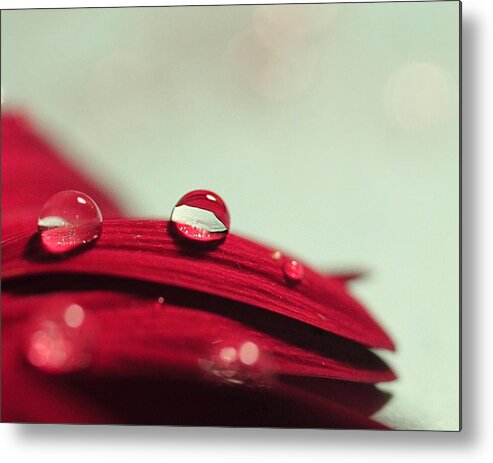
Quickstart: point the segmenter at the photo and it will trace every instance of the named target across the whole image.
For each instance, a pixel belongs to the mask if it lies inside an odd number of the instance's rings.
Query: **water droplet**
[[[86,368],[90,365],[93,336],[93,327],[87,321],[87,314],[79,304],[70,304],[60,310],[52,310],[46,311],[42,314],[37,314],[36,318],[31,322],[29,334],[27,341],[26,354],[28,361],[35,367],[44,372],[52,374],[73,372]]]
[[[283,265],[283,272],[284,276],[288,282],[292,284],[301,282],[304,276],[305,272],[304,268],[302,264],[295,260],[287,260]]]
[[[279,261],[281,259],[282,255],[283,254],[279,251],[275,251],[272,255],[273,256],[271,256],[273,260]]]
[[[255,343],[248,341],[241,345],[239,353],[239,357],[242,363],[246,365],[251,365],[255,364],[258,360],[259,356],[259,348]]]
[[[165,305],[165,301],[164,297],[161,296],[157,298],[154,303],[155,308],[160,309],[162,309]]]
[[[44,205],[40,213],[38,220],[38,228],[44,248],[48,251],[55,254],[67,252],[86,244],[98,238],[101,230],[102,216],[97,204],[90,197],[83,193],[71,190],[62,191],[52,196]]]
[[[255,342],[242,339],[244,340],[223,340],[217,341],[211,344],[211,352],[209,358],[202,358],[198,359],[198,364],[203,371],[207,374],[211,380],[229,384],[262,387],[268,386],[272,382],[274,372],[272,363]]]
[[[234,362],[237,358],[237,352],[235,348],[233,347],[224,347],[220,350],[219,357],[223,362],[228,363]]]
[[[229,230],[230,224],[230,216],[224,201],[216,194],[212,192],[204,190],[195,190],[183,196],[177,203],[173,209],[170,220],[172,229],[179,237],[192,241],[205,243],[218,242],[225,239]]]
[[[64,316],[65,323],[69,326],[73,328],[77,328],[81,326],[84,320],[85,315],[82,307],[76,304],[72,304],[67,307],[65,311]]]

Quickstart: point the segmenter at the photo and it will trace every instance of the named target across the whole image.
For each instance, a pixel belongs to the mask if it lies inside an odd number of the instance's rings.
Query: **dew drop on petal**
[[[30,364],[43,372],[55,374],[74,372],[90,366],[93,343],[93,324],[88,323],[84,309],[79,304],[70,304],[55,310],[50,310],[36,315],[35,319],[29,324],[29,330],[26,345],[26,357]]]
[[[289,260],[284,263],[282,268],[285,279],[290,283],[297,283],[301,282],[304,276],[305,272],[304,268],[302,264],[295,260]]]
[[[251,341],[247,341],[241,345],[239,353],[239,357],[242,363],[246,365],[251,365],[255,364],[258,360],[259,356],[259,349],[257,345]]]
[[[64,316],[65,323],[69,326],[73,328],[77,328],[81,326],[83,322],[85,314],[83,308],[77,304],[71,304],[65,309]]]
[[[280,251],[275,251],[271,256],[273,260],[279,261],[281,259],[282,255]]]
[[[155,308],[160,309],[164,308],[165,306],[165,301],[164,297],[160,296],[159,297],[155,299],[154,306]]]
[[[71,190],[55,193],[43,206],[38,219],[38,229],[42,244],[48,252],[58,254],[67,252],[89,243],[98,238],[101,230],[102,216],[98,206],[90,197],[83,193]]]
[[[230,363],[235,361],[237,357],[237,352],[235,348],[233,347],[224,347],[220,350],[219,357],[222,361],[226,363]]]
[[[230,224],[230,216],[224,201],[216,194],[212,192],[204,190],[195,190],[188,193],[181,198],[174,207],[171,215],[170,222],[172,229],[179,237],[189,241],[206,243],[217,242],[225,239],[229,230]]]
[[[265,387],[270,385],[274,376],[274,370],[273,365],[266,354],[261,349],[258,343],[251,340],[239,339],[231,339],[217,341],[211,344],[211,348],[206,358],[199,358],[197,363],[209,379],[215,382],[224,383],[232,385],[239,385],[255,387]]]

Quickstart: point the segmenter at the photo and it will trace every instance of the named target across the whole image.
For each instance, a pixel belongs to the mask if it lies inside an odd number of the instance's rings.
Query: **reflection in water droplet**
[[[38,220],[38,230],[40,234],[42,244],[47,251],[58,254],[73,250],[98,238],[101,230],[102,216],[97,204],[88,196],[83,193],[71,190],[67,190],[58,193],[51,197],[44,205],[40,213]]]
[[[284,276],[289,283],[299,283],[303,279],[305,272],[304,268],[302,264],[295,260],[287,260],[283,265],[283,272]]]
[[[170,220],[170,224],[179,237],[191,241],[207,243],[208,242],[218,242],[225,239],[229,230],[230,222],[230,216],[224,201],[216,194],[212,192],[204,190],[195,190],[183,196],[177,203],[173,209]]]
[[[210,379],[224,383],[257,387],[265,387],[271,384],[273,378],[274,372],[272,364],[265,354],[262,353],[257,343],[249,340],[245,341],[234,340],[226,341],[222,340],[211,343],[211,352],[209,358],[202,358],[198,359],[198,366],[207,374]]]
[[[46,373],[63,373],[72,372],[83,369],[89,366],[91,360],[92,342],[93,333],[92,328],[87,322],[84,309],[79,304],[71,304],[61,310],[48,312],[37,315],[31,326],[30,334],[27,341],[26,355],[29,362],[37,368]]]

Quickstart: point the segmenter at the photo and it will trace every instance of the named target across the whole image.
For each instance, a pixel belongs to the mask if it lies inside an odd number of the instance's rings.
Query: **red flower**
[[[111,423],[363,428],[386,428],[368,417],[386,403],[388,395],[375,388],[374,383],[395,379],[393,371],[368,348],[393,349],[393,342],[348,291],[347,281],[356,275],[323,275],[305,265],[301,285],[288,285],[282,276],[282,261],[272,258],[274,250],[231,233],[221,245],[205,251],[183,247],[169,234],[167,221],[124,219],[115,202],[68,166],[20,115],[2,117],[2,420],[18,422]],[[91,247],[64,257],[47,255],[37,240],[36,220],[43,203],[58,191],[69,189],[83,191],[99,203],[104,219],[101,237]]]

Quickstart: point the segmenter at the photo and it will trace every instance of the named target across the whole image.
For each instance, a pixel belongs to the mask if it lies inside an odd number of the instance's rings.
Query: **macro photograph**
[[[64,8],[1,10],[1,419],[2,423],[144,425],[210,427],[449,431],[461,430],[460,385],[460,58],[461,4],[457,1]]]

